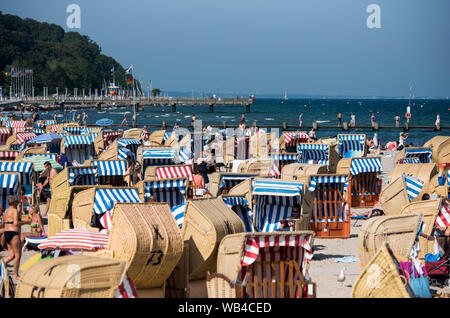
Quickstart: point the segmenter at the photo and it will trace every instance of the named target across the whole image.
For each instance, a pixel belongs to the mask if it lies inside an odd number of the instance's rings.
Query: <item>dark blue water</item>
[[[284,121],[289,125],[299,125],[298,115],[303,112],[303,126],[312,126],[312,121],[318,121],[319,128],[316,133],[318,137],[334,136],[343,131],[339,129],[320,129],[320,125],[327,126],[337,126],[337,114],[341,112],[343,121],[349,122],[351,113],[356,114],[356,126],[371,126],[370,116],[374,113],[377,121],[381,126],[395,126],[395,115],[400,115],[400,127],[406,122],[405,115],[409,100],[351,99],[290,99],[286,101],[279,99],[257,99],[251,107],[251,112],[246,114],[247,124],[251,125],[256,120],[259,127],[266,125],[281,125]],[[244,108],[236,106],[216,106],[213,113],[209,112],[209,106],[199,106],[195,107],[178,105],[176,113],[172,113],[170,107],[145,107],[144,111],[138,113],[137,123],[141,125],[148,124],[160,124],[164,120],[169,126],[178,121],[184,126],[190,125],[192,115],[202,120],[206,125],[221,126],[224,121],[233,126],[239,124]],[[441,126],[450,128],[450,100],[413,100],[411,104],[411,113],[410,126],[434,126],[436,114],[440,113]],[[125,108],[109,109],[99,113],[95,110],[89,110],[87,124],[94,124],[99,118],[111,118],[115,124],[121,124],[124,112],[128,112],[128,122],[131,123],[132,108]],[[411,130],[409,134],[408,143],[411,142],[415,145],[421,145],[435,135],[450,135],[450,130],[444,130],[440,132],[417,130]],[[398,140],[400,130],[381,130],[377,133],[382,143],[393,140]],[[54,112],[43,113],[40,118],[51,119]],[[361,132],[373,137],[372,129]],[[64,114],[57,112],[59,121],[64,119]],[[72,115],[66,114],[67,118]]]

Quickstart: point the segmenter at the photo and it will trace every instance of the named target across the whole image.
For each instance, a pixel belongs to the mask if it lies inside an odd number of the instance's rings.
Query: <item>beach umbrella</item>
[[[94,251],[100,249],[105,249],[108,244],[109,238],[108,234],[105,234],[100,232],[84,229],[68,229],[57,233],[49,238],[48,238],[46,242],[39,245],[38,248],[42,250],[63,250]]]
[[[51,166],[56,169],[58,170],[62,170],[64,168],[59,163],[52,159],[45,156],[36,155],[28,157],[27,157],[22,160],[26,161],[30,161],[34,163],[34,170],[38,172],[45,170],[44,163],[46,162],[50,162]]]
[[[53,141],[60,140],[63,138],[62,135],[53,133],[48,133],[40,135],[39,135],[29,140],[28,143],[52,143]]]
[[[101,119],[97,121],[96,120],[96,125],[100,126],[104,126],[104,127],[112,125],[114,123],[113,120],[112,120],[108,118],[104,118],[102,119]]]

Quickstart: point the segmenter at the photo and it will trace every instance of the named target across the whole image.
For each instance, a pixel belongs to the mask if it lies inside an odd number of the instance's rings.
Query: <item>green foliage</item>
[[[101,54],[101,48],[88,37],[75,32],[66,32],[58,25],[39,22],[31,19],[22,19],[13,15],[3,14],[0,10],[0,85],[9,90],[11,78],[4,73],[10,71],[11,67],[33,69],[35,93],[39,94],[43,86],[49,87],[49,94],[55,92],[57,86],[61,90],[66,87],[70,89],[75,88],[84,88],[89,89],[102,88],[104,79],[107,83],[111,76],[110,70],[114,67],[115,71],[116,84],[125,86],[124,68],[112,58]]]

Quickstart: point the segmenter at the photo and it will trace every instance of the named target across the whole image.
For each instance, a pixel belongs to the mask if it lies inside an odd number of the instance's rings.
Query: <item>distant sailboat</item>
[[[284,95],[284,100],[288,100],[287,90],[285,90]]]

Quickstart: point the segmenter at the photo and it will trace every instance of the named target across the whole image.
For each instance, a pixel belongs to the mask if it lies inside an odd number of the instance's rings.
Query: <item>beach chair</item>
[[[423,147],[426,148],[431,148],[432,150],[432,161],[435,163],[441,163],[450,162],[450,136],[435,136],[424,144]]]
[[[99,185],[123,186],[125,185],[125,181],[123,176],[127,169],[127,165],[125,160],[87,160],[84,165],[87,166],[96,166],[98,171],[98,176],[97,180]]]
[[[338,155],[344,158],[358,157],[362,157],[366,156],[367,152],[367,147],[365,143],[366,138],[366,134],[337,134],[338,148]]]
[[[257,174],[238,173],[222,172],[213,172],[209,177],[210,182],[209,183],[209,192],[215,197],[227,194],[230,190],[232,188],[243,181],[251,177],[257,176]]]
[[[208,298],[315,298],[315,283],[307,281],[309,264],[313,254],[312,248],[314,237],[314,233],[310,231],[296,231],[287,233],[244,233],[228,235],[222,239],[219,248],[217,260],[217,272],[207,275]]]
[[[297,163],[299,160],[299,154],[297,153],[283,153],[281,154],[271,154],[269,158],[273,160],[273,164],[271,170],[269,174],[276,177],[281,177],[284,167],[290,164]]]
[[[103,151],[108,149],[108,148],[114,141],[115,140],[122,137],[123,133],[123,131],[119,130],[110,130],[106,131],[99,132],[96,136],[94,140],[94,147],[97,154],[98,155],[103,152]]]
[[[15,298],[113,298],[126,273],[125,270],[126,263],[115,259],[100,257],[96,257],[84,255],[69,255],[65,256],[41,260],[30,267],[21,276],[16,288]]]
[[[1,127],[0,130],[0,145],[5,145],[7,140],[11,135],[11,129],[6,127]]]
[[[349,175],[349,180],[348,191],[350,206],[353,207],[372,207],[379,202],[381,193],[382,181],[379,177],[380,174],[383,170],[381,159],[380,157],[370,157],[366,158],[345,158],[340,160],[337,165],[336,174],[342,174]]]
[[[399,214],[400,215],[409,215],[413,214],[417,215],[421,214],[423,225],[421,229],[421,234],[418,238],[420,250],[419,249],[417,258],[424,260],[426,254],[430,253],[435,254],[435,240],[437,240],[439,245],[439,238],[436,233],[436,230],[440,227],[445,227],[450,226],[450,204],[448,200],[442,199],[435,199],[433,200],[429,200],[412,202],[403,207]]]
[[[15,161],[18,156],[19,156],[19,151],[15,150],[0,150],[0,161]]]
[[[432,163],[432,149],[430,148],[416,147],[406,147],[408,148],[404,148],[395,156],[394,161],[395,164],[399,163],[403,164],[408,163]]]
[[[232,161],[234,166],[236,161],[237,165],[237,169],[233,169],[233,172],[244,174],[255,174],[259,176],[271,176],[276,177],[279,172],[277,167],[272,159],[257,159],[251,158],[253,159],[239,160]]]
[[[316,237],[323,238],[350,238],[350,207],[348,207],[348,175],[312,175],[309,177],[308,188],[309,196],[305,195],[305,201],[310,201],[311,209],[311,229],[316,233]]]
[[[172,273],[179,261],[183,253],[183,238],[180,230],[172,218],[168,205],[164,203],[156,203],[119,203],[115,204],[112,216],[112,222],[106,254],[110,253],[114,259],[126,262],[126,270],[129,276],[137,287],[139,295],[152,289],[163,289],[166,281]]]
[[[297,204],[302,205],[304,189],[304,185],[303,183],[281,180],[256,178],[251,180],[251,191],[253,204],[252,205],[254,225],[258,232],[272,232],[278,230],[280,226],[280,220],[284,220],[292,216],[292,208]]]
[[[306,177],[306,179],[309,175],[324,174],[328,174],[328,168],[326,165],[316,164],[292,163],[291,164],[285,165],[281,173],[281,179],[286,180],[298,180]]]
[[[35,133],[31,132],[16,132],[18,133],[13,133],[6,141],[6,145],[8,145],[9,146],[11,150],[19,150],[22,144],[36,137],[37,136]]]
[[[186,212],[181,230],[184,241],[189,244],[189,281],[196,281],[200,280],[202,285],[206,287],[205,280],[208,272],[216,272],[217,264],[217,252],[220,241],[227,235],[244,232],[245,228],[243,223],[233,210],[219,198],[188,200],[187,203]]]
[[[358,234],[358,253],[360,262],[361,270],[366,266],[375,254],[385,243],[389,243],[392,251],[396,256],[402,260],[408,261],[416,241],[417,237],[422,225],[422,214],[407,214],[403,215],[381,216],[370,218],[364,222]]]
[[[247,200],[245,196],[236,196],[222,195],[221,197],[226,204],[239,216],[243,223],[245,228],[245,232],[257,232],[253,224],[253,213]]]
[[[138,203],[142,202],[139,196],[138,188],[132,187],[118,187],[97,186],[78,192],[73,200],[72,207],[72,218],[73,228],[102,229],[100,228],[110,229],[111,225],[111,217],[114,204],[118,202],[127,203]]]
[[[164,202],[168,203],[174,218],[180,227],[183,223],[186,205],[187,192],[188,182],[187,178],[174,178],[172,179],[144,180],[137,183],[136,187],[138,189],[140,198],[142,202],[151,202],[153,198],[157,202]]]
[[[34,175],[34,164],[31,162],[18,162],[4,161],[0,161],[0,173],[18,173],[20,177],[19,179],[20,187],[23,187],[25,189],[25,193],[21,194],[30,198],[33,203],[36,202],[35,188]],[[17,186],[19,187],[19,183]]]
[[[14,282],[8,272],[7,269],[6,265],[1,257],[0,258],[0,298],[14,298],[15,292],[15,286]]]
[[[294,152],[297,147],[297,143],[307,143],[309,138],[307,133],[304,131],[284,131],[279,139],[279,147],[280,151],[282,151],[288,149],[288,148],[293,149]]]
[[[297,147],[297,151],[299,154],[299,163],[308,164],[317,164],[326,165],[328,168],[328,172],[332,173],[336,172],[336,166],[338,162],[338,156],[334,147],[327,144],[319,143],[299,143]]]
[[[60,152],[65,153],[67,157],[69,162],[76,161],[82,165],[87,160],[93,160],[95,152],[92,139],[90,135],[72,135],[74,136],[65,135],[61,142],[61,148]]]
[[[143,147],[142,151],[143,169],[145,175],[147,167],[154,166],[171,166],[179,164],[178,156],[179,152],[178,152],[177,148],[158,147],[159,148]]]
[[[17,195],[21,194],[21,190],[20,175],[19,173],[11,172],[0,172],[0,203],[4,212],[8,207],[8,197],[12,195]]]
[[[405,277],[402,274],[399,264],[388,243],[384,243],[363,270],[352,287],[351,298],[414,298],[415,296]]]

